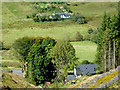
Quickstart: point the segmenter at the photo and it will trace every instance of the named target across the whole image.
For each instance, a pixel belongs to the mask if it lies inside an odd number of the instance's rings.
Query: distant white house
[[[51,15],[57,15],[55,14],[60,15],[61,18],[70,18],[71,14],[70,16],[70,13],[54,13]]]
[[[58,8],[62,9],[64,7],[62,6]]]

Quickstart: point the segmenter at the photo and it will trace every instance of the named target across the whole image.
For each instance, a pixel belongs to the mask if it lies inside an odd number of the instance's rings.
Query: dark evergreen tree
[[[111,17],[108,15],[104,14],[103,20],[101,26],[100,30],[99,28],[98,37],[98,45],[96,59],[96,64],[97,62],[100,66],[101,67],[102,65],[105,67],[100,69],[103,69],[105,72],[111,69],[112,68],[114,69],[119,65],[120,61],[119,62],[120,58],[120,14],[119,12],[117,16],[115,15],[112,17]]]
[[[27,73],[26,76],[29,80],[33,82],[37,85],[41,83],[44,83],[44,81],[52,81],[50,80],[54,79],[55,75],[55,68],[52,62],[52,58],[51,60],[50,56],[49,52],[50,54],[50,49],[52,49],[52,48],[56,43],[57,42],[53,39],[49,38],[44,38],[43,40],[39,40],[39,41],[34,43],[32,47],[30,48],[30,52],[29,52],[27,57],[28,63]]]

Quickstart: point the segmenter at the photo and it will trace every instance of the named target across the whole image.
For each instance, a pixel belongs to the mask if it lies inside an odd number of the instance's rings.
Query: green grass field
[[[82,60],[87,60],[91,62],[93,62],[95,58],[96,51],[97,47],[97,44],[94,43],[89,41],[81,41],[79,42],[71,42],[71,43],[75,49],[76,51],[76,55],[79,59],[80,62],[84,61]]]
[[[84,36],[88,34],[87,31],[89,30],[87,29],[99,27],[102,20],[102,15],[103,17],[104,12],[111,14],[114,12],[114,15],[117,11],[117,3],[111,2],[107,3],[103,2],[98,2],[88,3],[82,4],[77,2],[78,6],[74,6],[72,5],[73,3],[69,6],[73,13],[77,13],[77,12],[85,16],[88,21],[88,23],[83,25],[79,25],[75,23],[68,21],[61,22],[63,21],[53,22],[35,23],[34,21],[30,19],[26,19],[26,15],[29,14],[36,12],[35,9],[32,8],[32,4],[31,4],[27,2],[23,3],[24,2],[3,2],[2,5],[2,40],[5,46],[11,46],[14,42],[16,39],[21,38],[27,36],[34,37],[41,36],[46,37],[48,36],[57,39],[69,39],[74,37],[74,35],[77,31],[81,33]],[[96,50],[97,46],[95,43],[87,41],[82,41],[84,42],[72,42],[73,45],[76,51],[76,54],[79,59],[80,62],[84,60],[94,61],[95,57]],[[17,61],[16,59],[12,59],[8,57],[6,57],[6,53],[4,53],[4,60],[8,61],[10,60]]]
[[[3,39],[2,37],[4,44],[4,45],[9,46],[11,46],[15,40],[22,37],[29,36],[35,37],[40,36],[41,38],[41,36],[45,37],[47,36],[57,39],[63,39],[72,38],[77,31],[81,33],[83,36],[86,35],[89,28],[89,27],[82,25],[69,25],[62,27],[63,26],[59,27],[56,27],[44,29],[37,27],[36,29],[34,26],[34,29],[29,28],[17,29],[6,29],[6,31],[3,31]],[[6,32],[7,31],[9,32]]]
[[[88,23],[93,26],[95,26],[95,27],[100,25],[101,23],[102,18],[104,13],[105,12],[111,15],[113,15],[113,11],[115,15],[116,12],[117,14],[117,9],[118,3],[116,2],[89,2],[88,4],[88,2],[84,4],[81,4],[81,2],[77,3],[79,2],[75,3],[79,5],[77,6],[73,6],[71,5],[70,7],[74,14],[75,13],[79,13],[86,17],[89,21]]]
[[[117,11],[117,4],[118,6],[117,2],[91,2],[88,3],[88,2],[84,4],[81,4],[81,2],[77,2],[78,6],[74,6],[71,4],[75,4],[73,3],[71,3],[70,9],[74,12],[72,13],[79,13],[83,15],[88,19],[89,19],[89,22],[87,22],[91,25],[95,26],[99,26],[101,22],[102,17],[104,13],[105,12],[111,14],[113,14],[114,11],[114,15]],[[32,7],[33,5],[29,2],[23,2],[25,3],[21,2],[3,2],[2,5],[2,26],[3,26],[7,27],[5,26],[10,25],[13,23],[17,23],[16,22],[20,21],[22,22],[18,22],[20,23],[18,24],[23,23],[23,21],[26,22],[26,15],[36,12],[38,12]]]

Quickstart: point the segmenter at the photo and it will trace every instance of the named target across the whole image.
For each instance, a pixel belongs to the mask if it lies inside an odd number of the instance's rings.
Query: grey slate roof
[[[78,65],[77,69],[76,67],[77,71],[77,74],[81,74],[80,73],[84,75],[95,73],[97,65],[98,64],[81,64],[83,65]]]
[[[97,67],[97,64],[80,64],[82,65],[78,65],[78,67],[92,67],[90,66],[94,67]]]

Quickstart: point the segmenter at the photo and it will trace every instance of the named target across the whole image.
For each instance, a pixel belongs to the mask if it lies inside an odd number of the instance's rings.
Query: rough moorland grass
[[[117,12],[117,3],[111,2],[107,3],[109,2],[105,3],[107,2],[94,2],[88,3],[88,2],[84,4],[81,4],[77,2],[78,6],[75,6],[71,5],[70,8],[73,12],[74,13],[78,13],[76,12],[80,13],[86,17],[89,21],[88,23],[91,25],[98,26],[99,26],[101,22],[101,18],[102,18],[104,12],[112,14]],[[32,8],[32,4],[31,3],[23,2],[25,3],[21,2],[5,2],[3,3],[2,4],[2,26],[5,26],[5,28],[7,24],[9,27],[9,23],[11,26],[11,23],[14,23],[18,21],[22,21],[26,22],[26,21],[22,19],[25,19],[27,14],[30,14],[36,12],[36,10]],[[23,22],[18,22],[21,23]]]
[[[17,62],[13,61],[15,62],[6,61],[2,61],[2,67],[7,67],[5,66],[9,67],[20,68],[22,68],[22,64],[19,62]]]
[[[114,14],[117,13],[117,9],[118,3],[116,2],[89,2],[88,4],[88,2],[84,4],[78,3],[77,2],[78,6],[71,6],[73,5],[70,6],[71,10],[75,13],[79,13],[85,16],[85,17],[91,21],[87,22],[91,25],[95,26],[99,26],[101,22],[102,19],[101,19],[104,13],[105,12],[109,14],[112,14],[112,16],[114,11]]]
[[[25,18],[27,14],[31,14],[31,12],[35,12],[35,10],[31,7],[29,3],[25,2],[24,3],[20,2],[2,2],[2,17],[3,15],[2,19],[2,23],[5,25],[12,23],[16,21],[21,20]]]
[[[80,25],[67,25],[63,27],[62,26],[60,27],[56,27],[44,29],[38,27],[36,28],[37,27],[31,28],[15,29],[6,29],[6,31],[3,31],[3,35],[4,33],[2,40],[3,38],[4,45],[9,46],[11,46],[16,39],[21,38],[27,36],[31,37],[35,37],[39,36],[42,37],[40,36],[47,37],[47,36],[57,39],[68,39],[73,37],[76,32],[80,32],[83,36],[86,35],[89,28],[88,26]]]
[[[19,62],[15,56],[14,55],[12,50],[3,50],[0,52],[2,56],[2,60],[3,62],[7,61],[12,62]]]
[[[16,74],[10,73],[2,72],[2,86],[1,84],[2,88],[4,86],[8,87],[7,86],[10,88],[35,88],[35,86],[30,84],[31,83],[28,83],[26,79],[21,76],[20,76]]]
[[[88,2],[90,3],[86,2],[88,3],[82,4],[78,3],[78,6],[71,6],[73,5],[70,6],[71,10],[75,13],[78,13],[76,12],[83,14],[81,15],[89,16],[93,17],[91,16],[98,16],[96,17],[103,15],[104,12],[112,14],[114,13],[111,11],[117,12],[117,7],[118,3],[116,2]]]
[[[79,59],[80,62],[84,61],[82,60],[87,60],[91,62],[93,62],[94,61],[97,48],[97,44],[94,43],[90,41],[82,41],[78,42],[71,42],[71,43],[75,49],[76,51],[76,55]]]

